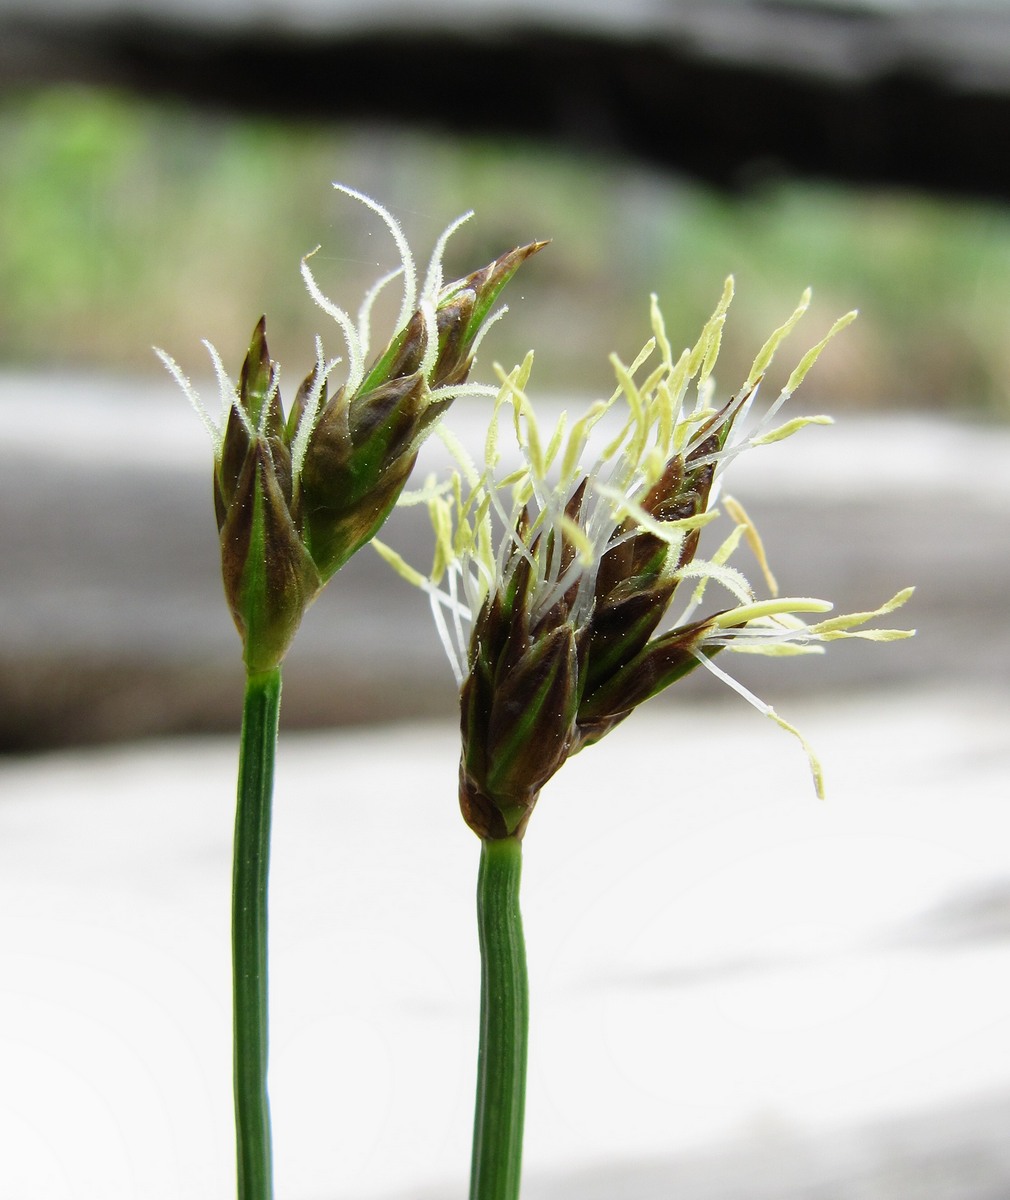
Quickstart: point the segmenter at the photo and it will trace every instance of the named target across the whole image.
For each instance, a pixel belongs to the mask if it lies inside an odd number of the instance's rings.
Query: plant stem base
[[[242,728],[234,848],[232,929],[234,1028],[234,1090],[237,1154],[238,1200],[273,1200],[271,1127],[267,1082],[268,1040],[267,899],[273,778],[281,689],[280,667],[247,678]]]
[[[519,902],[523,843],[515,837],[482,841],[477,893],[478,926],[482,968],[479,1054],[470,1200],[517,1200],[520,1186],[528,1031],[528,983],[524,940]]]

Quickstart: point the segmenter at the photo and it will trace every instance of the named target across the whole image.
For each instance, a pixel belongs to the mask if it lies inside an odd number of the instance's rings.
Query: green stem
[[[267,1088],[268,1031],[267,904],[272,788],[281,688],[280,667],[247,678],[242,726],[234,849],[232,928],[233,976],[234,1090],[239,1200],[271,1200],[273,1192],[270,1115]]]
[[[519,1197],[524,1113],[528,1024],[528,983],[519,897],[523,846],[518,838],[512,837],[482,842],[477,892],[478,927],[482,969],[479,1056],[470,1195],[470,1200],[515,1200]]]

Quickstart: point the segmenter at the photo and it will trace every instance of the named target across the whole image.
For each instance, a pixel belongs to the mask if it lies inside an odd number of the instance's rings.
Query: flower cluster
[[[286,416],[279,389],[280,367],[268,357],[264,318],[256,326],[237,387],[228,377],[216,350],[206,342],[218,379],[223,415],[215,422],[175,362],[159,350],[160,357],[187,394],[212,436],[214,447],[214,496],[226,596],[244,644],[245,663],[251,675],[279,665],[307,608],[329,578],[378,530],[395,504],[414,465],[419,446],[455,398],[463,394],[495,395],[496,389],[466,383],[478,344],[503,309],[492,312],[497,296],[524,260],[544,245],[536,242],[513,250],[465,278],[445,284],[441,262],[448,238],[470,214],[454,222],[438,240],[421,288],[410,249],[395,219],[372,199],[341,185],[334,185],[378,214],[393,236],[402,266],[379,280],[366,297],[355,320],[322,294],[305,259],[301,269],[311,297],[338,323],[347,348],[346,381],[331,394],[328,380],[341,359],[326,361],[318,338],[315,366],[300,387]],[[369,365],[371,308],[383,286],[402,276],[402,300],[395,334]]]
[[[886,640],[908,636],[908,631],[860,628],[904,603],[912,589],[901,591],[878,610],[806,622],[800,614],[823,614],[833,606],[819,599],[778,597],[759,536],[741,505],[727,496],[723,504],[734,528],[707,560],[697,555],[701,531],[716,517],[723,472],[748,447],[779,440],[826,417],[801,417],[776,425],[776,416],[832,336],[856,314],[841,318],[826,337],[801,358],[778,397],[759,417],[753,411],[760,384],[778,347],[806,311],[810,293],[761,349],[742,388],[727,403],[714,407],[712,376],[733,287],[731,279],[696,344],[674,358],[655,296],[651,308],[652,338],[630,366],[611,356],[618,388],[570,426],[564,413],[550,436],[542,435],[526,391],[533,356],[507,376],[499,369],[501,385],[481,471],[456,447],[462,475],[441,486],[432,481],[404,502],[427,502],[436,533],[436,555],[430,577],[422,576],[382,543],[375,546],[404,576],[429,592],[438,629],[460,686],[462,743],[459,802],[467,823],[482,838],[521,836],[543,785],[573,752],[598,740],[642,703],[702,664],[717,673],[784,728],[797,732],[711,661],[723,650],[770,654],[817,653],[828,640],[852,637]],[[728,559],[745,538],[762,566],[772,598],[761,599]],[[519,468],[500,478],[499,418],[509,410],[521,458]],[[732,603],[707,615],[697,615],[710,582],[729,592]],[[667,619],[671,603],[685,588],[690,590],[674,619]],[[590,467],[582,466],[591,445],[602,442]],[[819,793],[820,769],[810,754]]]

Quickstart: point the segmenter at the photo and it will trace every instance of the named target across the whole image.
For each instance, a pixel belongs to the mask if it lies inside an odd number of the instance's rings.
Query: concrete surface
[[[566,766],[546,790],[526,836],[523,902],[533,989],[525,1198],[537,1200],[1003,1200],[1010,1191],[1010,823],[1007,688],[914,686],[889,693],[807,703],[796,716],[826,763],[828,800],[814,800],[802,752],[791,738],[746,707],[645,710]],[[234,1193],[230,1118],[228,902],[235,744],[210,737],[0,761],[0,1192],[40,1200],[223,1200]],[[478,970],[472,908],[478,846],[455,812],[456,734],[450,720],[283,738],[277,778],[272,875],[272,1083],[278,1195],[291,1200],[428,1200],[465,1195],[475,1054]]]

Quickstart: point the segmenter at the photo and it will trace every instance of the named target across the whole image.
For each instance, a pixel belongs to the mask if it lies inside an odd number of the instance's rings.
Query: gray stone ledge
[[[0,6],[0,80],[8,86],[65,81],[104,83],[252,111],[441,128],[460,134],[519,134],[588,149],[623,153],[727,187],[741,187],[778,172],[1001,197],[1010,191],[1001,147],[1010,114],[1010,8],[1006,4],[801,0],[759,3],[755,0],[635,0],[621,5],[591,0],[552,3],[445,0],[415,6],[393,0],[273,3],[249,0],[6,0]]]

